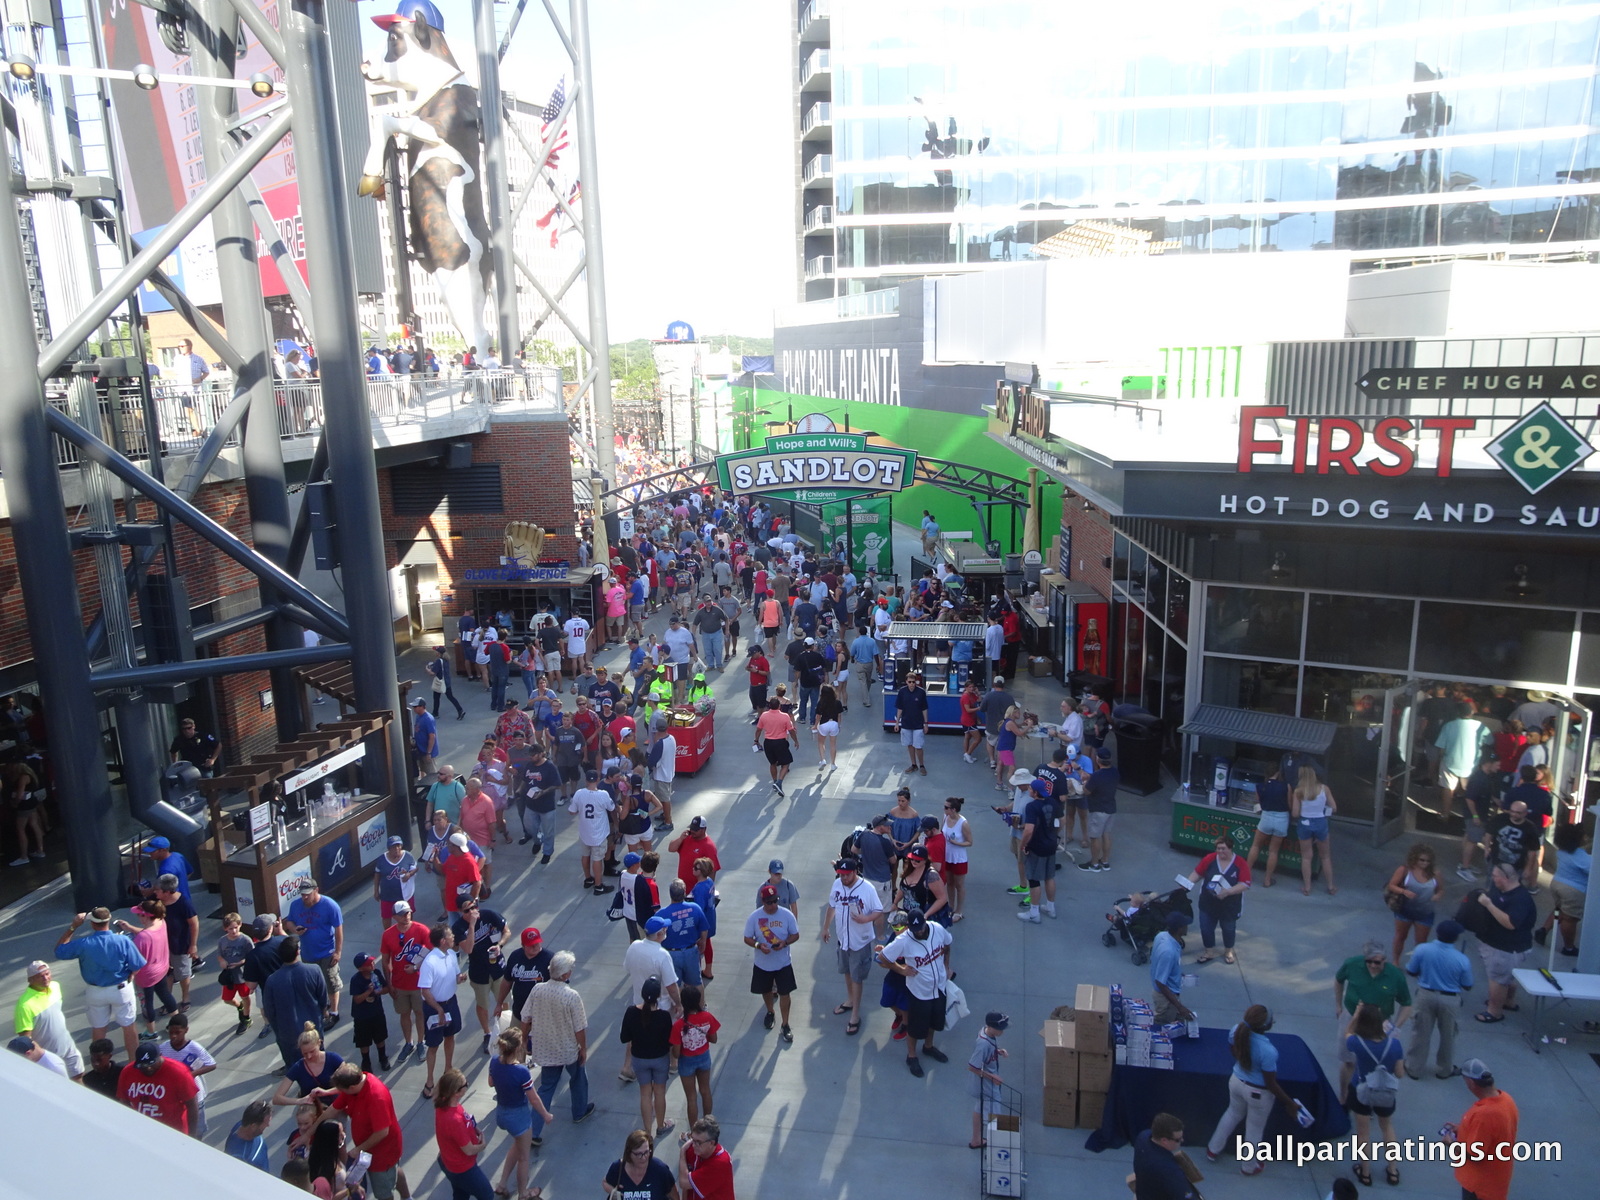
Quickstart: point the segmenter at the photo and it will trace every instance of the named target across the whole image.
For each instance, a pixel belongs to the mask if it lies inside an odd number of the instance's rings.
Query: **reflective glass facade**
[[[1088,6],[1033,0],[976,4],[920,0],[833,0],[830,35],[834,262],[844,292],[944,264],[977,264],[1052,255],[1061,244],[1040,246],[1081,221],[1093,221],[1176,253],[1335,249],[1370,253],[1419,247],[1574,241],[1600,237],[1600,147],[1591,128],[1600,27],[1600,4],[1538,0],[1368,0],[1239,4],[1150,0],[1144,4]]]

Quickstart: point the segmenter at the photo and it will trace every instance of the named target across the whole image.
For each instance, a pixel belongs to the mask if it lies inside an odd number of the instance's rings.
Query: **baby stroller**
[[[1102,942],[1108,948],[1116,946],[1118,938],[1133,948],[1132,961],[1136,966],[1148,962],[1151,944],[1156,936],[1166,928],[1167,916],[1173,912],[1180,912],[1193,919],[1193,910],[1187,889],[1175,888],[1165,893],[1155,892],[1135,893],[1117,900],[1106,916],[1109,926],[1102,934]]]

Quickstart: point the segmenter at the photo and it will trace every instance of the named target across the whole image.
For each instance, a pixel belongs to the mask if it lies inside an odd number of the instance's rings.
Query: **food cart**
[[[385,771],[393,716],[381,712],[356,714],[330,723],[199,784],[206,794],[224,909],[239,912],[248,921],[258,912],[284,913],[303,879],[312,878],[330,895],[357,881],[385,849],[390,828],[403,829],[406,821],[405,800],[374,789],[364,781]],[[378,734],[384,758],[367,766],[367,738]]]
[[[700,705],[693,707],[675,707],[669,710],[670,729],[676,743],[676,774],[694,774],[707,764],[714,753],[714,705]]]
[[[978,622],[894,621],[888,627],[884,660],[884,692],[883,729],[893,731],[895,724],[898,691],[911,670],[921,670],[929,700],[927,729],[954,731],[961,729],[960,695],[968,679],[978,682],[980,689],[987,686],[987,664],[983,656],[984,623]],[[951,644],[960,639],[975,644],[971,662],[951,662]]]

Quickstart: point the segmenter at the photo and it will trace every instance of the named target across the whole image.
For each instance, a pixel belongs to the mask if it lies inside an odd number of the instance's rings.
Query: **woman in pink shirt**
[[[490,878],[495,827],[499,818],[494,801],[474,776],[466,780],[466,792],[461,804],[459,826],[471,841],[484,851],[481,867],[482,890],[479,898],[487,899],[490,894]]]
[[[163,1007],[163,1016],[169,1016],[179,1011],[179,1007],[166,982],[170,967],[170,952],[165,923],[166,906],[159,900],[147,899],[131,911],[140,923],[136,926],[126,921],[117,922],[146,960],[146,965],[135,973],[133,983],[141,990],[143,1019],[148,1034],[155,1036],[154,1000],[159,999]]]

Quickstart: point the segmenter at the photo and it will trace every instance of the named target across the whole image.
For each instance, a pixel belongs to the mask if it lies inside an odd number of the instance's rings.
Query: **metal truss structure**
[[[0,329],[11,347],[38,346],[34,371],[13,371],[0,378],[0,458],[49,740],[77,907],[118,903],[124,888],[109,774],[102,754],[73,752],[99,724],[97,695],[110,697],[116,710],[129,806],[141,822],[188,841],[200,832],[195,820],[161,802],[159,782],[166,755],[155,737],[150,707],[170,701],[172,685],[211,675],[270,670],[282,741],[303,729],[292,668],[348,659],[357,708],[399,717],[389,592],[351,244],[351,196],[336,114],[335,92],[355,63],[334,63],[329,24],[355,20],[347,0],[285,0],[275,29],[252,0],[139,0],[186,40],[197,86],[207,183],[136,252],[119,221],[114,180],[87,177],[76,140],[41,165],[29,123],[46,101],[33,59],[7,61],[12,79],[0,100],[7,146],[6,197],[0,205]],[[550,290],[513,259],[499,90],[498,67],[527,4],[518,3],[503,41],[495,44],[493,0],[476,0],[477,45],[490,142],[486,149],[502,347],[520,346],[513,282],[520,269],[590,354],[584,386],[599,473],[614,473],[609,373],[586,0],[572,0],[565,25],[547,0],[542,5],[573,65],[567,104],[574,112],[584,192],[580,215],[567,211],[584,234],[588,328],[560,304],[577,275]],[[146,415],[154,412],[143,357],[107,358],[90,354],[114,314],[127,308],[137,330],[136,289],[148,281],[194,327],[234,374],[234,395],[176,487],[162,479],[154,417],[147,416],[151,462],[143,468],[106,440],[98,389],[143,395]],[[327,479],[337,513],[344,611],[324,601],[297,580],[310,539],[307,504],[291,523],[272,384],[270,334],[257,274],[257,232],[276,261],[316,345],[324,406],[323,432],[311,465],[311,480]],[[194,634],[201,642],[264,625],[267,651],[201,660],[159,644],[153,599],[165,594],[178,624],[189,617],[172,551],[171,522],[180,523],[257,577],[260,607]],[[43,196],[70,202],[87,243],[109,230],[126,261],[60,320],[40,321],[37,263],[25,254],[23,201]],[[290,260],[249,172],[289,134],[293,134],[310,287]],[[226,333],[216,328],[161,269],[163,262],[209,214],[214,227]],[[251,542],[236,537],[192,502],[225,443],[238,433],[251,521]],[[242,21],[283,72],[282,97],[240,116],[234,74],[235,30]],[[61,0],[36,3],[32,52],[51,51],[37,69],[67,71]],[[77,448],[88,526],[68,529],[55,437]],[[86,638],[72,551],[87,547],[96,554],[100,613]],[[390,739],[383,783],[396,792],[409,786],[401,739]],[[132,492],[152,502],[162,517],[154,524],[133,522]],[[159,558],[167,592],[146,586]],[[329,645],[305,646],[305,628],[335,640]],[[69,397],[65,410],[47,402],[46,386]],[[129,610],[138,594],[142,635],[136,638]],[[542,173],[555,139],[533,154]],[[128,490],[119,520],[113,480]]]

